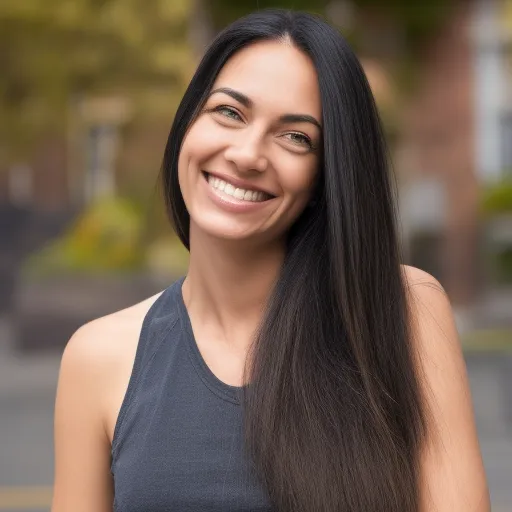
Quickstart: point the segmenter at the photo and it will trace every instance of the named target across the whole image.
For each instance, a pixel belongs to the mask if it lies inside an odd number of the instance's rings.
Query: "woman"
[[[253,14],[226,28],[209,47],[180,104],[168,140],[163,163],[163,182],[170,218],[191,255],[188,275],[145,302],[85,325],[72,336],[63,356],[56,403],[56,469],[53,511],[260,511],[371,512],[489,511],[489,497],[476,433],[467,377],[449,303],[440,285],[428,273],[400,265],[385,147],[374,101],[360,64],[339,33],[319,19],[306,14],[272,10]]]

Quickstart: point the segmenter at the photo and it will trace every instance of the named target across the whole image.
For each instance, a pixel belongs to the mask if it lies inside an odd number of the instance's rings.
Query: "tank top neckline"
[[[185,336],[185,340],[192,362],[202,381],[211,391],[221,398],[237,405],[240,405],[240,400],[244,387],[230,385],[222,381],[215,375],[207,364],[199,350],[193,331],[189,314],[183,298],[182,287],[186,275],[178,280],[177,285],[178,306],[180,319]]]

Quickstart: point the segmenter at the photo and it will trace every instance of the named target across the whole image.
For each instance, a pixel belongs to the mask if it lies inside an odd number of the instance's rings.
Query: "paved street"
[[[491,354],[471,353],[466,355],[466,360],[475,410],[476,420],[483,457],[490,488],[493,507],[492,512],[512,512],[512,353],[505,354],[495,353]]]
[[[53,407],[59,360],[59,354],[24,356],[15,355],[9,348],[5,338],[0,340],[0,511],[44,512],[49,509],[53,471]],[[466,356],[476,413],[477,425],[492,496],[493,512],[512,512],[512,355],[471,353]]]
[[[53,472],[53,409],[59,362],[59,354],[52,353],[44,355],[38,354],[22,357],[13,353],[10,349],[5,334],[0,325],[0,512],[10,511],[40,512],[49,510]]]

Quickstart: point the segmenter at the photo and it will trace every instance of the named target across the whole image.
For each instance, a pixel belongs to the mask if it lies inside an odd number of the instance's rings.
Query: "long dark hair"
[[[162,175],[168,213],[182,242],[189,249],[189,218],[178,183],[178,156],[185,133],[202,106],[220,69],[235,52],[256,41],[288,39],[312,59],[317,71],[322,104],[323,150],[320,174],[314,205],[307,208],[290,230],[285,260],[247,362],[243,398],[245,447],[278,512],[416,512],[419,508],[419,455],[427,429],[427,416],[416,370],[417,360],[411,339],[406,283],[401,269],[393,191],[389,178],[387,153],[378,114],[365,74],[356,56],[337,31],[318,17],[305,13],[281,10],[265,10],[243,17],[222,31],[207,50],[180,104],[166,146]]]

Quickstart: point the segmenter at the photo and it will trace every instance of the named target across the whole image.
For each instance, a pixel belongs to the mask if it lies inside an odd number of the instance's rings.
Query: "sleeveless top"
[[[131,375],[114,431],[111,471],[114,479],[114,512],[268,512],[272,511],[268,495],[257,479],[252,465],[243,451],[242,410],[239,399],[242,388],[228,385],[217,378],[205,363],[194,338],[189,316],[182,295],[183,277],[162,293],[148,311],[144,319]]]

